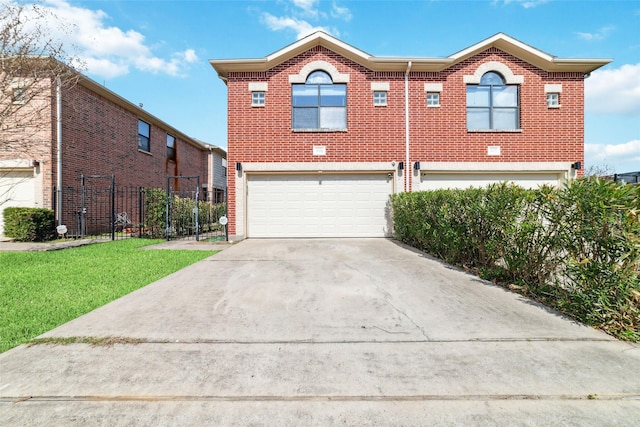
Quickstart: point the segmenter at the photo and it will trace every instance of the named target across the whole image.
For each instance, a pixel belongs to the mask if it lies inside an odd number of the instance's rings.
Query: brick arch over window
[[[509,85],[512,84],[523,84],[524,80],[524,75],[514,75],[510,68],[506,65],[499,62],[493,61],[491,62],[483,63],[477,68],[473,75],[464,75],[464,84],[479,84],[482,77],[485,73],[492,71],[497,72],[502,75],[505,80],[505,84]]]
[[[321,70],[326,72],[331,76],[333,83],[348,83],[350,78],[350,74],[341,74],[335,66],[326,61],[318,60],[319,61],[314,61],[307,64],[301,69],[299,74],[295,75],[289,75],[289,82],[293,84],[304,84],[309,74],[314,71]]]

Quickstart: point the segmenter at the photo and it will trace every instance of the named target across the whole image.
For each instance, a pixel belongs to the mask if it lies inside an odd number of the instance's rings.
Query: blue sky
[[[299,0],[103,1],[43,0],[44,4],[68,25],[71,31],[64,36],[76,55],[84,60],[87,75],[132,102],[143,103],[144,109],[187,134],[212,144],[226,147],[226,88],[209,64],[208,59],[260,58],[276,51],[317,29],[321,29],[365,52],[378,56],[445,57],[501,32],[555,56],[567,58],[614,58],[613,62],[592,74],[585,82],[586,106],[585,119],[586,167],[599,167],[618,173],[640,170],[640,1],[622,0],[596,1],[521,0],[429,1],[379,0]]]

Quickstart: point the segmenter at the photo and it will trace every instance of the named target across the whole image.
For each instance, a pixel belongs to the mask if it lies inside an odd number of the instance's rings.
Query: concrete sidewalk
[[[0,252],[39,252],[66,249],[98,243],[107,243],[112,241],[108,239],[83,239],[55,240],[47,242],[18,242],[0,235]],[[221,250],[231,246],[232,243],[224,241],[216,242],[198,241],[186,239],[167,241],[149,246],[145,249],[195,250]]]
[[[73,337],[118,338],[113,345],[76,344],[21,346],[0,355],[0,418],[8,425],[413,425],[526,425],[637,426],[640,419],[640,346],[618,341],[603,333],[575,323],[528,300],[449,267],[390,240],[379,239],[247,240],[43,335],[54,343]]]

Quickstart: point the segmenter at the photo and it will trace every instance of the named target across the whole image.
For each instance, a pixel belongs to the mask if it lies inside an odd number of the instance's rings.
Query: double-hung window
[[[138,120],[138,149],[143,151],[150,152],[150,124],[142,120]]]
[[[341,130],[347,128],[346,111],[346,84],[334,84],[329,74],[323,71],[313,71],[307,78],[305,84],[293,84],[292,89],[292,129],[321,130]]]
[[[502,76],[496,72],[491,71],[483,75],[478,85],[467,85],[466,93],[467,105],[467,130],[519,130],[519,85],[506,85]]]

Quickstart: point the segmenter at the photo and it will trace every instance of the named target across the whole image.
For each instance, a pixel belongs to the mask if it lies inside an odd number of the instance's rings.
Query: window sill
[[[343,132],[341,133],[348,132],[346,128],[342,129],[292,129],[292,132],[297,133],[338,133]]]
[[[549,110],[550,109],[560,109],[561,107],[561,105],[555,105],[553,106],[547,106]]]
[[[149,151],[144,150],[140,148],[138,148],[138,150],[139,152],[147,155],[151,155],[152,157],[152,153]]]
[[[522,133],[522,129],[467,129],[468,134],[469,133]]]
[[[440,108],[441,105],[439,104],[435,105],[427,105],[427,108]]]

